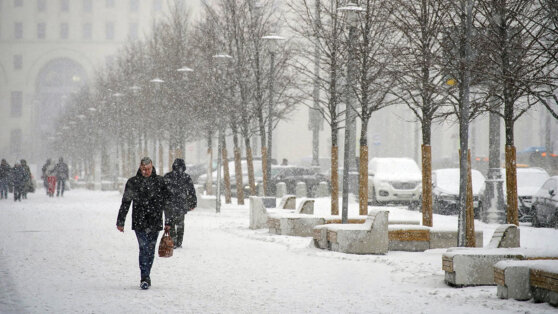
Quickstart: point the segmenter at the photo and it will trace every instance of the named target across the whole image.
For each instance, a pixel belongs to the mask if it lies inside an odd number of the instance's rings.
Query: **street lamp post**
[[[122,135],[119,127],[117,125],[116,129],[117,135],[116,145],[117,149],[117,156],[121,157],[119,158],[122,164],[119,168],[119,173],[120,171],[121,175],[125,175],[126,174],[125,167],[125,158],[123,145],[122,140],[123,135]],[[117,114],[116,120],[118,121],[117,124],[121,122],[120,120],[122,119],[119,99],[124,96],[124,94],[119,92],[115,92],[117,93],[112,94],[116,108],[116,116]]]
[[[156,91],[158,95],[158,104],[160,108],[162,105],[162,85],[165,81],[157,77],[151,80],[150,79],[150,83],[154,84]],[[157,140],[159,144],[158,147],[159,155],[158,153],[159,165],[159,173],[162,174],[164,173],[163,166],[163,146],[161,140],[161,134],[158,134],[158,138]]]
[[[353,114],[353,99],[350,88],[353,82],[354,66],[354,43],[357,39],[356,29],[358,25],[358,21],[359,13],[364,10],[355,3],[350,2],[344,7],[338,8],[338,10],[345,14],[346,21],[349,28],[349,51],[347,71],[347,78],[346,80],[347,90],[345,116],[344,152],[343,180],[342,205],[342,223],[348,223],[348,203],[349,181],[349,169],[352,164],[351,159],[354,159],[354,153],[350,154],[353,150],[350,148],[355,146],[354,140],[352,140],[351,131],[355,126],[355,118]]]
[[[174,153],[177,158],[184,158],[185,160],[185,153],[186,155],[185,148],[185,142],[184,135],[185,133],[183,124],[179,124],[179,140],[180,142],[178,146],[178,152]],[[186,74],[193,72],[194,70],[188,67],[184,66],[176,70],[182,74],[182,81],[186,81],[188,75]],[[184,82],[185,85],[188,82]],[[184,102],[186,102],[185,100],[184,98]]]
[[[265,170],[267,179],[266,189],[264,192],[265,196],[271,196],[271,190],[269,182],[271,174],[272,145],[272,141],[273,119],[272,120],[274,103],[273,102],[274,86],[273,82],[274,76],[274,71],[275,55],[278,49],[278,41],[285,39],[277,35],[274,34],[265,36],[261,37],[269,43],[270,62],[269,85],[268,117],[267,144],[266,168]]]
[[[223,141],[223,128],[222,123],[220,120],[220,114],[217,117],[218,123],[217,121],[218,127],[218,146],[217,167],[216,190],[217,188],[216,195],[216,212],[220,214],[221,200],[220,201],[221,194],[221,164],[224,162],[227,162],[226,158],[223,162],[222,157],[223,149],[222,143]],[[213,56],[220,64],[224,68],[225,64],[233,57],[227,54],[218,54]]]

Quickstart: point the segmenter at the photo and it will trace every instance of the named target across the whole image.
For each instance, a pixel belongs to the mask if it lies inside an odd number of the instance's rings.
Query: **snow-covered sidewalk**
[[[431,250],[419,253],[391,252],[384,256],[343,254],[315,249],[310,244],[312,239],[271,235],[265,230],[248,230],[248,206],[224,205],[219,215],[210,210],[197,209],[187,215],[184,247],[175,251],[173,257],[166,259],[156,257],[151,276],[154,285],[147,291],[139,290],[138,252],[136,237],[130,228],[131,214],[128,215],[124,234],[117,231],[114,225],[121,198],[117,192],[68,191],[64,198],[49,198],[39,190],[24,201],[16,203],[11,200],[0,200],[0,313],[257,313],[493,313],[555,313],[556,309],[546,304],[497,299],[495,287],[450,288],[443,283],[444,274],[441,268],[441,254],[446,250]],[[521,226],[521,247],[546,248],[558,246],[558,230]],[[420,219],[420,213],[394,207],[389,215]],[[434,225],[457,226],[456,217],[434,216]],[[495,226],[477,222],[475,227],[484,230],[484,244],[488,243]],[[316,201],[316,207],[327,206],[328,199]],[[358,205],[352,203],[351,210]]]

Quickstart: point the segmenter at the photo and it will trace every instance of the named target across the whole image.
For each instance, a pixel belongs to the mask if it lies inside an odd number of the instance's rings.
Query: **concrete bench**
[[[536,302],[547,302],[554,306],[558,306],[558,260],[521,260],[517,261],[500,261],[494,265],[494,280],[497,285],[497,294],[499,298],[506,299],[511,298],[523,301],[534,298]]]
[[[505,260],[523,260],[558,259],[558,250],[544,250],[517,248],[449,248],[442,256],[442,268],[445,272],[445,283],[452,286],[496,285],[494,278],[494,265],[499,262]]]
[[[490,248],[505,248],[520,247],[520,234],[519,230],[517,226],[513,224],[504,224],[506,225],[501,225],[495,229],[494,233],[487,247]]]
[[[283,209],[295,209],[296,207],[296,196],[294,195],[284,195],[281,200],[279,205],[278,208]]]
[[[457,230],[453,229],[440,228],[436,227],[432,227],[430,230],[430,249],[444,248],[448,248],[457,247],[458,243],[458,234]],[[476,247],[483,248],[483,231],[475,231],[475,241]]]
[[[391,251],[424,251],[430,248],[430,227],[412,225],[390,224],[388,227],[389,249]]]
[[[386,254],[388,250],[388,211],[371,211],[363,224],[330,224],[320,225],[313,228],[313,237],[315,246],[319,248],[326,249],[339,252],[355,254]]]
[[[295,213],[300,214],[314,215],[314,199],[309,199],[303,198],[298,205],[295,211]]]
[[[288,213],[268,213],[267,225],[270,233],[274,234],[283,235],[307,237],[312,237],[314,226],[323,225],[326,220],[322,217],[304,214]]]

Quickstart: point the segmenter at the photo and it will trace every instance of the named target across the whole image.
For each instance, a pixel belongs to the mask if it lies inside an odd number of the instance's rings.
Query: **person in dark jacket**
[[[47,170],[50,166],[52,162],[50,158],[48,159],[47,159],[45,163],[42,167],[42,172],[41,179],[43,179],[43,185],[47,194],[48,196],[49,194],[49,192],[48,187],[49,189],[48,183],[48,179]]]
[[[22,167],[26,174],[27,181],[25,182],[24,187],[22,191],[22,197],[23,199],[27,199],[27,193],[32,193],[34,192],[34,188],[32,178],[32,174],[28,165],[27,164],[26,160],[22,159],[20,161]]]
[[[0,199],[7,199],[8,197],[8,188],[10,184],[10,180],[11,168],[10,166],[5,159],[2,159],[0,165]]]
[[[136,176],[130,178],[126,183],[121,205],[118,215],[116,224],[117,228],[120,232],[124,232],[124,226],[126,217],[131,203],[133,202],[132,213],[132,230],[135,231],[139,247],[139,266],[141,274],[140,287],[147,290],[151,285],[150,272],[153,264],[156,244],[159,233],[163,228],[163,222],[162,218],[167,191],[163,178],[157,175],[151,159],[145,156],[141,161],[139,169]],[[170,230],[170,215],[165,210],[165,230]]]
[[[65,182],[69,177],[69,172],[68,165],[64,162],[62,157],[60,157],[58,162],[55,167],[56,179],[57,179],[56,194],[57,197],[62,196],[62,198],[64,193],[65,187]]]
[[[12,170],[11,176],[13,188],[14,196],[14,201],[21,201],[23,190],[28,179],[27,173],[25,171],[19,162],[16,162]]]
[[[177,158],[173,163],[171,172],[165,174],[164,178],[169,194],[166,204],[167,207],[172,216],[170,233],[173,239],[175,248],[179,248],[182,246],[184,231],[184,223],[185,215],[189,210],[194,210],[197,205],[197,198],[192,180],[189,175],[185,172],[186,168],[184,160]]]

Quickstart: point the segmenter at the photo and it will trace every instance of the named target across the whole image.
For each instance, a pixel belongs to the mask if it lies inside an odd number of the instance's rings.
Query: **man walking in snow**
[[[154,259],[156,243],[158,238],[159,233],[163,228],[163,221],[162,217],[164,209],[164,205],[167,194],[167,190],[162,177],[157,175],[151,159],[145,156],[141,161],[137,175],[127,180],[116,224],[117,228],[120,232],[124,232],[124,227],[125,221],[130,205],[133,200],[132,217],[132,230],[135,231],[139,247],[139,266],[141,274],[140,287],[147,290],[151,285],[150,273]],[[170,215],[165,210],[165,230],[170,230]]]
[[[175,248],[179,248],[182,246],[184,231],[184,223],[185,215],[189,210],[194,210],[197,205],[197,198],[192,180],[189,175],[185,172],[186,168],[184,160],[176,158],[172,166],[172,171],[164,175],[164,178],[169,194],[167,201],[167,208],[172,215],[172,219],[170,232]]]
[[[60,157],[59,160],[58,165],[57,163],[55,167],[57,182],[56,192],[57,197],[60,196],[64,197],[63,196],[65,188],[65,182],[69,177],[69,172],[68,165],[64,162],[62,157]]]
[[[8,197],[8,187],[10,183],[11,166],[10,168],[10,166],[5,159],[2,159],[0,165],[0,199],[7,199]]]

